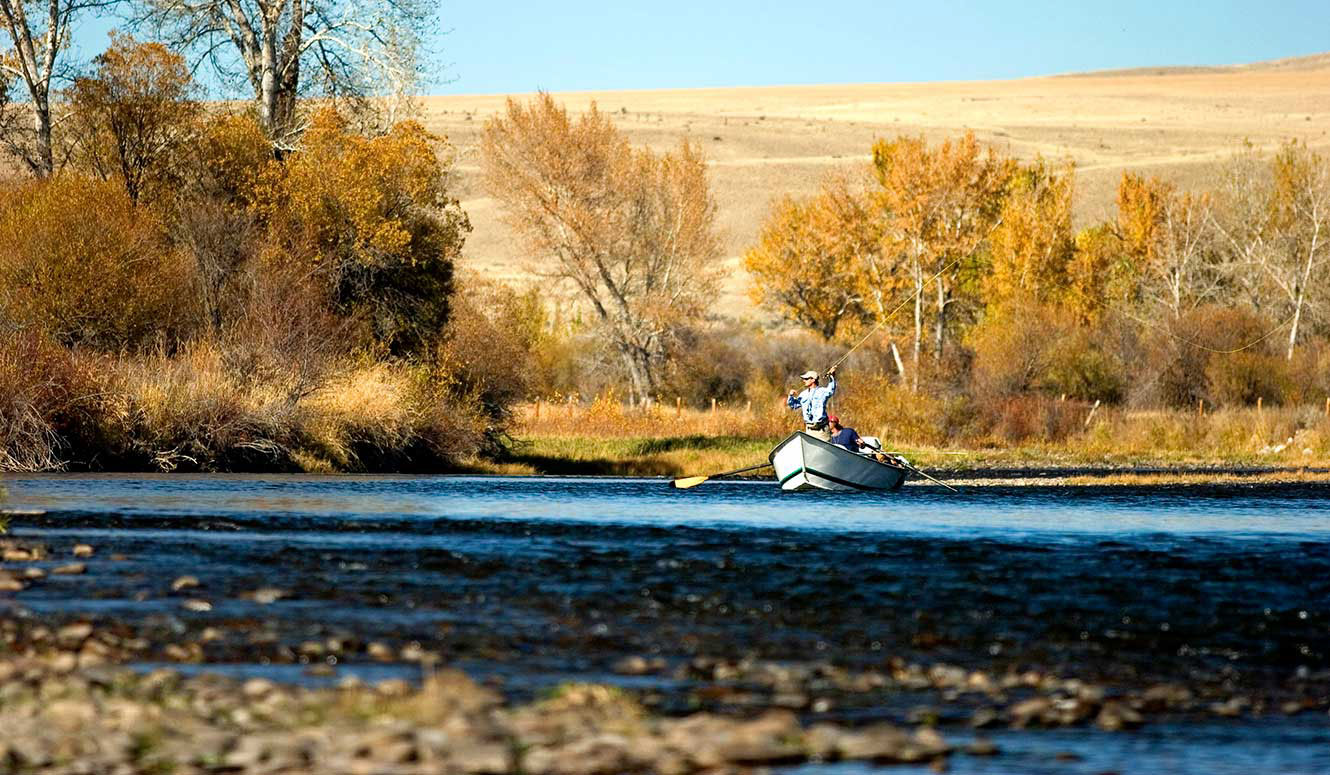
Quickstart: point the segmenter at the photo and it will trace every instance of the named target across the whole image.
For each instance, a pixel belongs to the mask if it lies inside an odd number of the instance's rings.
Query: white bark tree
[[[424,75],[417,56],[424,35],[434,27],[436,9],[428,0],[156,0],[136,0],[134,24],[151,30],[158,37],[190,53],[195,68],[207,63],[226,84],[247,87],[251,92],[263,127],[278,148],[287,147],[299,131],[296,109],[297,97],[309,95],[353,100],[362,106],[367,98],[392,98],[409,93]]]
[[[0,95],[0,146],[18,159],[37,177],[49,177],[56,168],[55,147],[52,136],[55,122],[51,94],[56,82],[63,76],[61,55],[68,50],[72,23],[86,10],[109,6],[115,0],[0,0],[0,22],[4,25],[10,45],[9,49],[0,49],[0,92],[10,92],[8,85],[20,80],[27,91],[28,126],[18,119],[22,112],[15,104],[5,105],[5,99],[14,97],[12,93]]]
[[[1210,218],[1229,256],[1233,281],[1245,290],[1253,306],[1287,321],[1289,327],[1286,354],[1292,360],[1297,343],[1310,322],[1318,320],[1324,306],[1330,303],[1330,288],[1323,278],[1330,267],[1330,160],[1295,141],[1283,147],[1268,168],[1261,170],[1252,151],[1241,155],[1231,164],[1223,190],[1223,207]]]

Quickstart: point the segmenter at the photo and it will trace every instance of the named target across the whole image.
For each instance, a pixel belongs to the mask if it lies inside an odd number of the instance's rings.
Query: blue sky
[[[1187,2],[1176,0],[1097,2],[915,0],[911,2],[748,0],[678,0],[666,3],[494,0],[440,5],[441,28],[448,30],[431,41],[444,80],[426,90],[437,95],[550,91],[898,81],[983,80],[1150,65],[1230,64],[1330,51],[1330,0]],[[106,21],[87,24],[78,40],[80,50],[96,52],[105,45]]]

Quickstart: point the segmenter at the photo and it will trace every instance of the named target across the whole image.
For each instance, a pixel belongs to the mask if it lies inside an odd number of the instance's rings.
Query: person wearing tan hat
[[[830,441],[830,434],[828,430],[828,401],[836,393],[835,366],[827,372],[827,383],[825,387],[819,386],[820,375],[815,371],[806,371],[799,377],[804,383],[805,389],[797,394],[795,390],[790,390],[787,399],[787,405],[792,409],[800,411],[805,425],[805,432],[825,441]]]

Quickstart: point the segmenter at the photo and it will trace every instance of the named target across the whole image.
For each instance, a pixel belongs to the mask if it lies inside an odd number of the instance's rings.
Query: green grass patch
[[[734,469],[763,462],[778,439],[752,439],[733,436],[691,436],[648,438],[635,437],[601,438],[582,436],[536,436],[518,441],[509,448],[507,455],[492,472],[527,472],[538,475],[578,475],[674,477]]]

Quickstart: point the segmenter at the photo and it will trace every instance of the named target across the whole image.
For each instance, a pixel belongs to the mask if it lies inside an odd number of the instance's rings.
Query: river
[[[211,628],[203,669],[306,683],[418,676],[418,665],[369,658],[366,643],[423,649],[520,699],[569,679],[620,683],[668,714],[697,707],[700,687],[716,681],[706,664],[757,660],[867,671],[904,663],[943,664],[1000,675],[1036,670],[1136,692],[1161,683],[1189,685],[1199,696],[1255,698],[1238,718],[1185,712],[1119,735],[1086,728],[993,731],[1004,756],[954,761],[954,772],[1330,772],[1330,722],[1324,701],[1330,682],[1330,499],[1325,485],[1105,487],[982,487],[955,493],[913,484],[893,495],[788,494],[768,482],[712,482],[681,492],[664,481],[560,478],[54,475],[4,477],[14,536],[44,540],[55,552],[84,542],[97,548],[82,574],[55,576],[20,593],[0,593],[0,612],[66,621],[79,617],[130,623],[148,635],[195,635]],[[931,712],[943,729],[964,740],[975,705],[961,698],[922,691],[838,696],[807,715],[905,722]],[[300,646],[331,639],[351,645],[340,660]],[[643,656],[662,669],[626,672],[617,666]],[[851,765],[807,765],[799,773],[851,773]],[[1308,698],[1309,711],[1285,716],[1277,703]],[[199,582],[171,589],[186,574]]]

